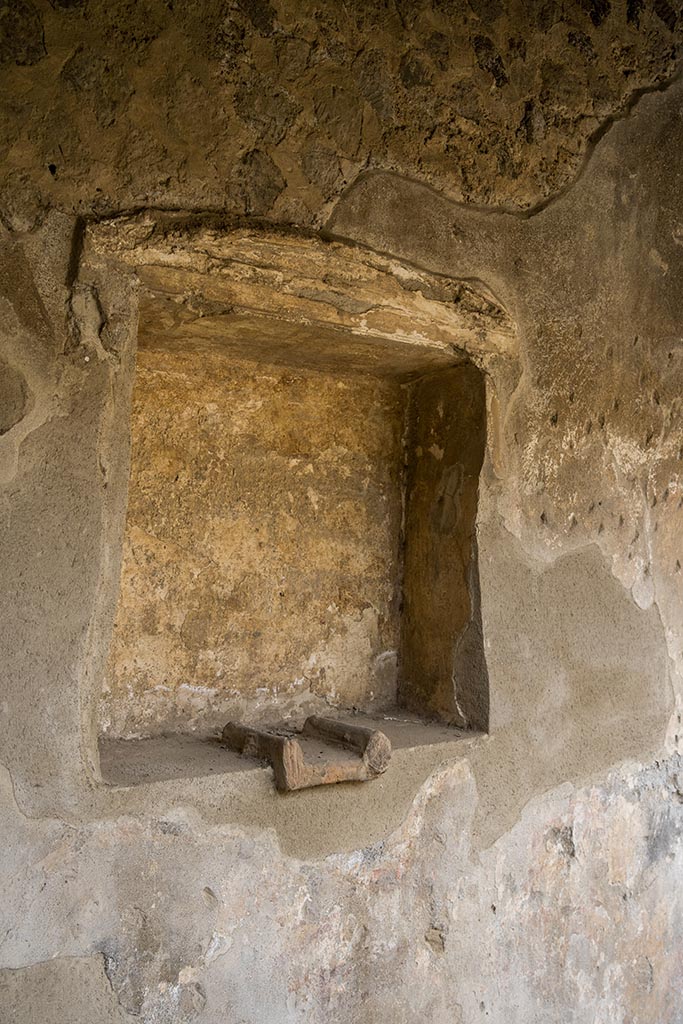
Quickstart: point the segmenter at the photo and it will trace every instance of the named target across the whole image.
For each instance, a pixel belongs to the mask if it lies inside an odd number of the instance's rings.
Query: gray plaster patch
[[[641,611],[605,566],[597,546],[590,546],[546,564],[529,557],[517,540],[497,524],[482,524],[479,535],[483,622],[491,687],[491,738],[486,747],[472,749],[472,766],[480,798],[475,825],[485,846],[513,825],[523,805],[534,795],[570,779],[577,782],[619,761],[649,756],[657,751],[674,706],[663,627],[656,607]]]
[[[0,1020],[5,1024],[125,1024],[134,1020],[120,1005],[105,972],[103,955],[96,955],[80,957],[60,957],[23,968],[0,970]]]

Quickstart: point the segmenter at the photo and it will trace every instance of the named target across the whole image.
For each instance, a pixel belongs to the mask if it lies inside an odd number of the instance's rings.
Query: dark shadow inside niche
[[[232,313],[201,322],[201,333],[164,336],[150,298],[142,308],[131,422],[132,456],[120,592],[100,715],[103,772],[119,780],[132,742],[172,734],[211,738],[229,718],[257,726],[300,726],[308,715],[361,716],[364,723],[403,723],[423,746],[434,722],[434,743],[444,743],[444,724],[455,738],[460,730],[487,730],[488,684],[480,614],[476,540],[478,483],[486,442],[485,376],[471,361],[455,352]],[[225,770],[236,754],[223,751]]]
[[[422,377],[407,387],[407,411],[403,585],[399,703],[408,709],[459,725],[487,730],[489,709],[488,680],[482,629],[476,533],[479,480],[486,443],[486,394],[483,374],[471,362]]]

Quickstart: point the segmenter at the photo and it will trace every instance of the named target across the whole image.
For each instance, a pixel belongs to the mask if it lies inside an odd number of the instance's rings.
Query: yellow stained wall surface
[[[323,702],[344,706],[383,707],[395,701],[399,611],[402,447],[405,393],[396,380],[260,364],[217,351],[186,352],[140,347],[132,410],[132,464],[119,602],[101,710],[102,730],[114,735],[151,734],[166,729],[216,726],[228,715],[271,719],[275,701],[278,715],[297,714]]]

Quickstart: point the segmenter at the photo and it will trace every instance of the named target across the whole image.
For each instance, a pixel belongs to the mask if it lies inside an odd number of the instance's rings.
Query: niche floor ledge
[[[144,739],[100,739],[100,765],[102,780],[106,785],[127,788],[169,781],[244,774],[272,776],[272,769],[228,749],[221,743],[220,735],[174,734]],[[464,754],[469,742],[483,734],[425,721],[418,718],[398,713],[396,715],[372,716],[353,714],[335,716],[340,720],[384,732],[392,744],[392,760],[386,772],[400,771],[411,751],[429,752],[439,761]]]

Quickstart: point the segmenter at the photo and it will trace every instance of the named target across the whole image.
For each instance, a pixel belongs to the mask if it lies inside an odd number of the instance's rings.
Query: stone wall
[[[258,0],[176,5],[22,0],[0,11],[2,123],[0,356],[1,615],[0,792],[4,845],[0,877],[0,1015],[14,1022],[110,1020],[222,1022],[374,1021],[678,1023],[683,973],[683,766],[680,759],[683,638],[681,360],[683,87],[674,76],[681,18],[671,3],[274,4]],[[113,441],[133,386],[135,353],[122,343],[136,287],[129,274],[110,279],[105,297],[84,273],[84,239],[99,218],[154,208],[262,219],[344,243],[364,261],[394,260],[416,309],[438,280],[465,280],[489,294],[513,326],[485,366],[492,388],[477,526],[483,636],[489,675],[490,735],[443,765],[423,763],[356,791],[277,797],[258,779],[241,792],[190,782],[123,791],[100,784],[94,735],[101,669],[122,551],[111,541],[125,512],[128,451]]]

